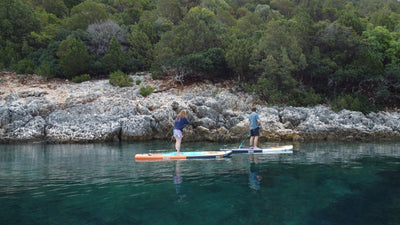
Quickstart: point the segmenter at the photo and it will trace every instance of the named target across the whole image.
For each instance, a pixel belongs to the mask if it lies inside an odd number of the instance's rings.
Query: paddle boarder
[[[250,125],[249,123],[250,129],[250,148],[257,149],[261,149],[257,147],[259,135],[260,134],[259,129],[260,124],[261,126],[261,122],[259,116],[256,112],[256,107],[252,107],[251,112],[252,110],[252,112],[249,117],[249,119]]]
[[[175,143],[176,150],[179,155],[180,152],[180,147],[183,135],[182,135],[185,124],[187,124],[189,125],[190,123],[187,118],[187,115],[186,110],[182,110],[177,116],[177,117],[174,124],[174,131],[173,131],[175,139],[176,139],[176,145]]]

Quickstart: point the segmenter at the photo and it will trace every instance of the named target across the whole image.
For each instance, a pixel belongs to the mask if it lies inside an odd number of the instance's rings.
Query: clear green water
[[[394,224],[400,224],[400,143],[339,143],[335,142],[303,143],[294,145],[295,154],[273,155],[254,155],[257,163],[253,162],[248,154],[237,154],[227,159],[217,160],[172,161],[166,162],[134,162],[134,155],[138,153],[170,151],[174,146],[165,142],[148,142],[144,143],[65,145],[0,145],[0,224],[175,224],[328,224]],[[184,151],[209,150],[238,146],[207,143],[183,143]],[[269,143],[265,145],[280,145],[277,143]]]

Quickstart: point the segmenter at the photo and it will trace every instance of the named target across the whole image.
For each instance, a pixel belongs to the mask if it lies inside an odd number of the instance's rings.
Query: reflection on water
[[[176,166],[174,180],[173,179],[176,191],[176,195],[177,195],[179,201],[181,201],[185,199],[186,198],[186,194],[184,190],[183,179],[182,175],[181,174],[180,165],[181,161],[177,161],[175,162]]]
[[[258,156],[257,154],[249,154],[250,160],[250,164],[249,183],[249,187],[254,190],[256,191],[260,189],[260,184],[262,177],[259,173]]]
[[[161,142],[146,142],[144,143],[48,145],[0,145],[0,224],[208,224],[400,224],[400,159],[399,143],[349,143],[327,142],[294,144],[294,154],[265,155],[261,154],[236,154],[227,159],[182,161],[135,162],[134,155],[139,153],[163,151],[174,151],[173,147]],[[183,147],[186,151],[209,150],[238,146],[209,143],[184,143]],[[268,146],[283,145],[283,143],[264,143]]]

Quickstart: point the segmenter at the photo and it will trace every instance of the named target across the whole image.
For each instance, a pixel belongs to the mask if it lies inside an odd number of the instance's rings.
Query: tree
[[[254,12],[261,18],[263,18],[265,20],[267,19],[271,10],[269,5],[264,4],[261,4],[257,5]]]
[[[18,54],[18,46],[15,44],[9,41],[6,41],[4,45],[4,47],[0,46],[0,68],[8,68],[13,66],[21,59],[20,54]]]
[[[396,41],[392,33],[384,27],[378,26],[373,29],[364,32],[362,36],[363,41],[368,49],[369,54],[378,62],[382,65],[381,71],[383,70],[383,66],[390,63],[399,61],[400,53],[400,41]]]
[[[244,34],[246,34],[246,36],[250,37],[258,31],[264,30],[265,29],[264,22],[261,17],[254,13],[248,12],[247,14],[239,19],[238,18],[237,24],[237,28]]]
[[[170,21],[174,24],[176,24],[183,18],[184,14],[184,12],[181,3],[177,0],[158,0],[157,5],[157,11],[160,13],[161,17],[165,18]]]
[[[71,9],[75,6],[83,2],[85,0],[64,0],[64,3],[68,9]]]
[[[42,5],[46,11],[46,12],[51,13],[55,15],[59,18],[61,18],[65,17],[68,13],[68,9],[63,0],[41,0],[42,4]]]
[[[196,7],[191,9],[180,24],[172,28],[172,30],[165,33],[155,47],[155,64],[153,64],[153,69],[162,70],[165,72],[169,71],[177,71],[176,65],[177,67],[176,61],[185,62],[199,62],[196,60],[193,61],[194,58],[200,59],[197,57],[203,58],[209,49],[218,48],[222,45],[222,39],[224,27],[219,24],[213,12],[203,8]],[[178,67],[180,72],[183,68],[190,69],[187,67]],[[185,69],[183,73],[186,74]]]
[[[104,56],[112,39],[114,37],[121,43],[126,44],[126,37],[127,31],[119,26],[116,22],[110,19],[100,21],[89,25],[86,31],[88,34],[88,49],[89,53],[94,54],[100,56]]]
[[[330,59],[334,60],[336,64],[341,65],[347,64],[353,60],[357,52],[357,48],[360,43],[360,36],[352,29],[348,27],[344,26],[337,22],[332,23],[320,23],[320,29],[316,32],[315,39],[316,40],[315,45],[319,47],[321,53],[326,54]]]
[[[141,69],[149,69],[151,65],[152,59],[153,47],[150,41],[150,40],[146,34],[140,30],[138,26],[135,26],[130,34],[128,34],[127,39],[130,46],[129,50],[129,54],[133,57],[137,59],[139,59],[141,65]]]
[[[239,81],[243,79],[245,75],[245,74],[249,72],[249,67],[251,54],[253,49],[253,45],[249,40],[243,39],[236,39],[231,42],[231,43],[227,48],[225,55],[225,59],[227,63],[227,66],[234,71],[237,76]]]
[[[365,29],[366,27],[366,24],[361,21],[360,16],[355,12],[345,10],[347,11],[343,11],[338,20],[339,23],[343,25],[348,27],[352,27],[355,32],[360,36]]]
[[[59,63],[59,61],[56,54],[60,45],[61,41],[53,41],[45,48],[38,49],[38,50],[29,54],[27,58],[33,62],[35,66],[36,70],[35,73],[42,76],[49,77],[60,77],[62,76],[61,69]]]
[[[257,68],[262,71],[264,70],[263,67],[262,62],[267,56],[271,55],[275,60],[276,58],[278,64],[284,63],[282,60],[282,48],[287,52],[287,56],[293,64],[291,68],[288,72],[304,69],[305,65],[302,49],[299,44],[296,36],[291,33],[293,30],[290,25],[290,21],[286,20],[280,20],[278,21],[270,21],[267,25],[267,30],[257,44],[254,51],[252,56],[252,60],[253,68]],[[287,66],[286,64],[281,66]]]
[[[206,51],[207,49],[220,46],[220,42],[218,37],[223,33],[223,29],[217,22],[214,14],[210,11],[206,9],[198,7],[195,7],[190,10],[181,23],[170,31],[165,33],[156,47],[156,60],[160,63],[164,63],[180,56]],[[171,55],[165,55],[166,51],[172,53]],[[166,56],[166,58],[162,57]]]
[[[71,15],[68,21],[69,28],[74,30],[75,29],[86,29],[89,24],[91,24],[107,19],[109,15],[108,14],[106,10],[106,8],[104,4],[94,2],[91,0],[87,0],[75,6],[71,9]]]
[[[118,22],[119,24],[130,25],[136,24],[140,19],[141,15],[142,15],[144,10],[151,10],[151,5],[150,1],[146,0],[119,0],[117,1],[107,1],[117,12],[112,15],[112,18]]]
[[[272,0],[271,3],[270,2],[272,8],[276,9],[284,15],[290,18],[292,15],[294,10],[294,6],[292,2],[289,0]]]
[[[375,26],[378,26],[387,27],[385,28],[391,31],[395,31],[394,30],[397,24],[399,24],[399,18],[396,18],[396,14],[393,14],[391,10],[387,7],[383,7],[383,8],[376,11],[377,12],[372,13],[370,20]]]
[[[253,85],[249,85],[250,89],[255,90],[255,92],[270,103],[282,104],[301,105],[306,96],[302,91],[306,93],[307,90],[300,90],[299,83],[295,78],[296,73],[305,69],[307,65],[306,58],[302,51],[294,32],[291,21],[285,20],[271,21],[267,24],[267,30],[254,48],[252,55],[250,64],[252,71],[256,77],[253,81]]]
[[[26,46],[26,44],[31,38],[31,32],[39,32],[40,28],[40,22],[34,12],[34,9],[28,4],[24,4],[24,2],[20,0],[1,0],[0,3],[0,64],[1,68],[5,67],[9,68],[15,66],[19,60],[26,56],[23,51],[24,47],[24,42]]]
[[[57,56],[59,57],[60,67],[61,65],[62,74],[67,78],[72,78],[78,75],[84,74],[89,68],[89,63],[90,57],[87,51],[85,44],[80,39],[76,39],[69,35],[68,38],[61,42],[57,52]]]
[[[1,0],[0,3],[0,34],[1,40],[6,41],[10,41],[14,43],[19,43],[28,37],[32,31],[39,31],[40,27],[40,23],[34,12],[34,10],[29,4],[25,4],[20,0]]]
[[[121,46],[117,40],[118,39],[114,36],[111,41],[106,54],[102,59],[101,61],[102,61],[105,67],[107,73],[109,73],[114,72],[119,70],[124,71],[126,62],[127,60],[127,56],[122,50]]]

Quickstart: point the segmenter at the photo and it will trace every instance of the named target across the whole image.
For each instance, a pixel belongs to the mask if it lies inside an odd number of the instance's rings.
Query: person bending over
[[[187,118],[187,114],[185,110],[182,110],[177,116],[177,117],[174,124],[174,131],[173,131],[176,142],[175,147],[178,154],[180,153],[180,148],[183,135],[182,135],[185,124],[190,124],[190,123]]]

